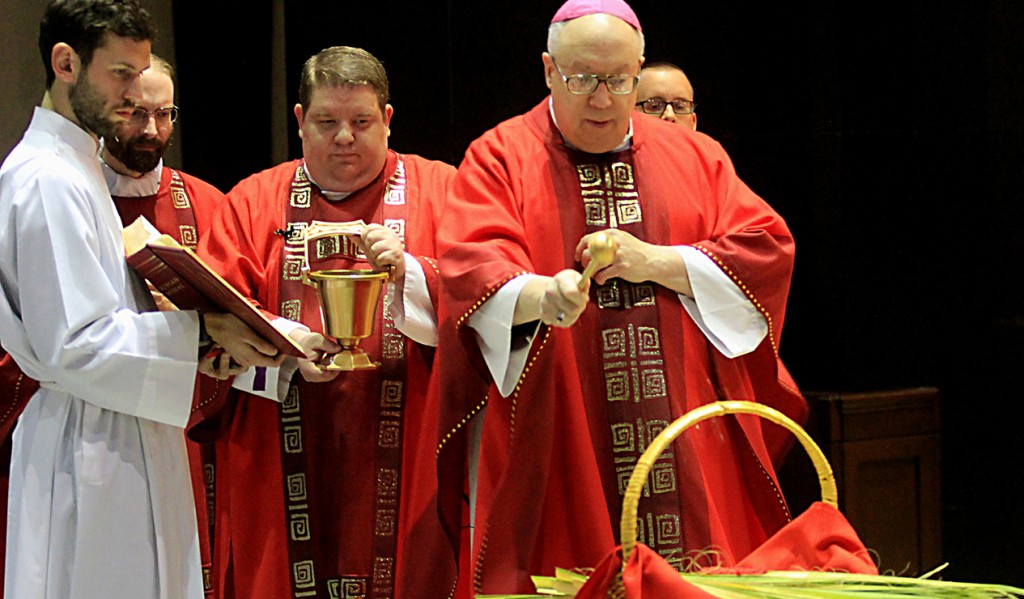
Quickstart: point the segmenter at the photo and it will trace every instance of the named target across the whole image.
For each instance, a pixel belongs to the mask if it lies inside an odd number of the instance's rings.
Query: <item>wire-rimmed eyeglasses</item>
[[[602,76],[594,74],[584,74],[564,75],[552,57],[552,63],[565,84],[569,92],[575,95],[589,95],[596,91],[600,83],[604,83],[610,93],[618,95],[630,94],[634,91],[639,80],[638,76],[626,74],[614,74]]]

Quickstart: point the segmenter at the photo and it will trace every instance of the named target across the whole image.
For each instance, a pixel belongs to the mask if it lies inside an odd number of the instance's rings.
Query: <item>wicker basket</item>
[[[778,411],[760,404],[744,401],[721,401],[702,406],[686,413],[658,434],[639,459],[633,471],[624,496],[620,530],[623,569],[636,545],[637,533],[637,508],[644,484],[655,462],[663,451],[685,430],[704,420],[728,414],[749,414],[756,415],[782,426],[792,432],[810,457],[819,478],[823,502],[838,508],[838,492],[833,472],[823,452],[805,431],[793,421]]]

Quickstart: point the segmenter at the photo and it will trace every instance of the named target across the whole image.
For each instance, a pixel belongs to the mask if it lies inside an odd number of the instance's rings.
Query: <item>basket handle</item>
[[[832,470],[823,452],[805,431],[792,420],[777,410],[757,403],[744,401],[719,401],[693,409],[676,420],[658,434],[639,459],[633,471],[624,495],[622,515],[620,525],[620,536],[623,554],[623,569],[635,547],[637,529],[636,518],[639,500],[644,484],[655,462],[666,447],[674,441],[683,431],[704,420],[728,414],[754,414],[782,426],[794,434],[811,459],[819,478],[823,502],[838,508],[838,491]]]

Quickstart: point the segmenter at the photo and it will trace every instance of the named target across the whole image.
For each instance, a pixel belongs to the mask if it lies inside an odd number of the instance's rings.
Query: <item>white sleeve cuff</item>
[[[674,246],[685,263],[694,298],[690,298],[680,294],[679,298],[687,312],[713,345],[726,357],[735,358],[754,351],[768,333],[767,321],[733,281],[705,254],[692,246]]]
[[[482,355],[501,395],[506,398],[514,389],[524,369],[532,342],[540,325],[540,320],[530,335],[512,340],[512,329],[515,310],[519,295],[526,283],[538,275],[521,275],[512,279],[503,286],[470,316],[467,324],[475,330]]]
[[[280,402],[286,398],[290,386],[291,380],[298,368],[298,359],[290,356],[280,366],[272,367],[254,367],[241,374],[234,377],[232,387],[241,391]],[[299,323],[280,317],[272,320],[272,325],[282,333],[288,335],[293,331],[299,329],[309,331],[308,327]]]
[[[389,312],[398,330],[414,341],[427,346],[436,347],[438,343],[438,330],[436,314],[430,298],[425,275],[421,264],[411,254],[405,253],[406,272],[404,287],[401,293],[397,293],[394,282],[388,282],[386,300]]]

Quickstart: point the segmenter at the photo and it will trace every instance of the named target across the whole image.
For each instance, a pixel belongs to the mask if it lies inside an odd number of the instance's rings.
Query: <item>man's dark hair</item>
[[[52,49],[57,44],[63,42],[71,46],[80,57],[83,69],[90,64],[95,50],[105,44],[107,33],[139,41],[155,40],[155,26],[149,13],[135,0],[52,0],[47,7],[40,25],[38,44],[46,72],[46,88],[50,88],[56,78],[51,62]]]
[[[373,88],[378,97],[378,101],[382,114],[389,98],[388,79],[383,65],[371,54],[363,49],[343,46],[337,46],[324,49],[306,61],[300,74],[299,101],[304,111],[308,110],[314,89],[321,87],[336,87],[346,85],[368,85]]]

